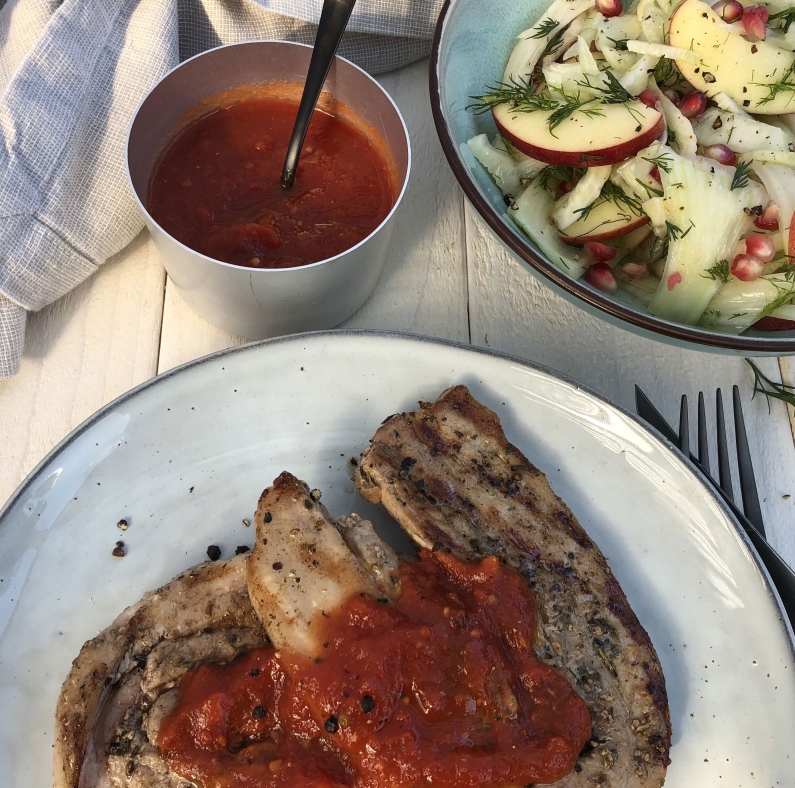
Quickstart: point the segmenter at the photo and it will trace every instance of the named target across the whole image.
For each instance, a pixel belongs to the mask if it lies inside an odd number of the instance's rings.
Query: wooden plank
[[[445,160],[433,125],[429,102],[427,80],[428,60],[424,60],[378,78],[401,110],[410,133],[413,161],[410,184],[397,216],[385,270],[372,296],[342,327],[383,328],[468,341],[463,198]],[[167,286],[160,354],[159,373],[198,357],[245,341],[213,327],[193,314],[169,282]]]
[[[641,337],[611,325],[558,296],[519,265],[503,247],[468,203],[466,209],[471,331],[473,343],[515,354],[562,372],[634,412],[634,383],[640,385],[671,423],[678,424],[679,397],[686,393],[693,409],[699,391],[706,393],[709,413],[714,412],[714,391],[720,386],[728,397],[733,383],[739,385],[768,534],[772,543],[795,565],[795,529],[791,528],[795,512],[795,453],[785,405],[775,401],[769,406],[764,397],[751,398],[753,375],[742,358],[681,349]],[[771,376],[777,373],[776,359],[761,359],[756,362]],[[717,457],[714,440],[711,457]]]
[[[54,304],[29,317],[22,368],[18,376],[0,382],[0,502],[4,502],[35,465],[69,432],[103,405],[156,374],[165,276],[148,234],[144,231],[127,248],[103,265],[97,274]]]

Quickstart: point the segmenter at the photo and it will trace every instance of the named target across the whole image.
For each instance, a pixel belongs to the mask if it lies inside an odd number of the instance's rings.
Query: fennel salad
[[[492,115],[498,134],[473,136],[466,145],[502,191],[509,216],[558,268],[602,291],[638,302],[653,314],[670,321],[738,335],[751,327],[763,330],[795,330],[795,1],[783,0],[744,6],[737,0],[720,0],[712,6],[699,0],[635,0],[625,11],[619,0],[555,0],[537,22],[518,36],[501,80],[473,98],[472,111]]]

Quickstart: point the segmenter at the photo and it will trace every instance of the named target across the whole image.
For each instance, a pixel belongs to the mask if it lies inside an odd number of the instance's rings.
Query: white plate
[[[253,543],[250,521],[260,492],[285,468],[322,490],[324,502],[335,515],[357,511],[394,535],[396,529],[381,512],[357,497],[345,470],[348,457],[357,456],[386,416],[435,398],[449,385],[462,382],[499,415],[508,436],[544,473],[603,551],[660,655],[667,683],[674,734],[667,788],[762,788],[793,785],[795,666],[791,644],[765,577],[740,531],[683,459],[628,414],[574,384],[519,360],[442,342],[375,332],[324,332],[246,346],[191,363],[139,387],[97,413],[50,454],[0,512],[0,784],[17,788],[50,788],[53,711],[60,686],[83,642],[105,627],[122,609],[187,567],[205,559],[208,544],[219,544],[228,558],[238,545]],[[125,559],[110,556],[119,538],[129,547]],[[126,533],[115,527],[121,517],[130,521]]]

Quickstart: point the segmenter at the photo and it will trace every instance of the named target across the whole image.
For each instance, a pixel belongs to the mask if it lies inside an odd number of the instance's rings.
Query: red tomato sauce
[[[568,682],[534,657],[532,649],[536,624],[534,597],[515,572],[501,566],[495,557],[469,565],[443,553],[422,552],[420,562],[401,565],[402,590],[397,604],[383,605],[366,595],[352,597],[337,611],[322,619],[324,651],[315,661],[266,648],[249,652],[226,665],[203,664],[186,674],[179,687],[179,705],[164,721],[159,736],[160,751],[174,771],[204,788],[299,786],[373,788],[428,785],[456,788],[554,783],[574,768],[579,753],[591,735],[590,711]]]
[[[362,241],[386,218],[396,200],[392,171],[367,135],[345,117],[316,111],[308,130],[293,189],[283,190],[279,181],[299,104],[285,98],[250,98],[228,102],[185,127],[160,156],[150,180],[147,207],[154,220],[169,234],[192,249],[217,260],[247,267],[282,268],[301,266],[335,256]]]

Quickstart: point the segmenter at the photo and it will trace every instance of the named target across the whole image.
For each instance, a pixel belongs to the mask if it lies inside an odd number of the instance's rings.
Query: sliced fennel
[[[638,40],[628,40],[626,44],[628,51],[644,55],[649,55],[676,60],[684,60],[698,64],[701,60],[695,52],[678,47],[671,46],[664,44]]]
[[[518,36],[519,41],[515,46],[509,58],[502,81],[508,84],[516,82],[528,82],[534,68],[544,52],[550,38],[575,19],[578,15],[594,6],[594,0],[554,0],[538,22]],[[550,30],[549,20],[557,22],[557,26]],[[542,34],[546,30],[546,35]]]
[[[619,274],[617,278],[618,287],[626,292],[630,293],[638,302],[645,306],[649,305],[656,291],[660,285],[660,280],[655,276],[650,275],[640,279],[632,279],[623,275]]]
[[[518,196],[508,210],[508,215],[538,246],[551,263],[572,277],[579,278],[585,272],[586,266],[583,252],[575,247],[568,246],[561,241],[557,229],[549,218],[552,208],[552,198],[536,179]]]
[[[640,0],[637,6],[636,15],[644,37],[649,42],[662,44],[666,38],[665,27],[672,13],[674,4],[664,0]]]
[[[648,79],[648,88],[652,90],[657,97],[665,119],[667,129],[671,138],[671,147],[682,155],[695,155],[697,148],[696,135],[690,120],[683,115],[673,102],[668,99],[658,87],[653,77]]]
[[[692,126],[699,144],[703,146],[718,144],[728,145],[735,153],[744,153],[763,150],[780,151],[790,151],[795,144],[795,135],[786,129],[763,122],[744,114],[737,114],[712,106],[695,121]]]
[[[760,151],[753,151],[742,156],[742,160],[747,161],[757,161],[763,163],[777,164],[792,168],[795,167],[795,152],[781,151],[762,150]]]
[[[793,215],[795,211],[795,172],[792,168],[779,164],[761,163],[754,160],[752,168],[764,185],[770,197],[777,205],[779,209],[779,230],[783,248],[789,256],[795,254],[795,244],[792,237],[795,233],[791,227]]]
[[[510,153],[491,144],[486,134],[481,134],[469,140],[466,144],[474,156],[487,170],[503,193],[515,195],[521,187],[522,180],[532,178],[547,165],[531,158],[520,154],[521,160],[517,161]]]
[[[702,327],[727,333],[738,334],[747,329],[760,318],[775,312],[795,295],[795,283],[782,274],[762,277],[750,282],[744,282],[732,277],[710,301],[699,323]]]
[[[646,55],[642,55],[636,63],[627,71],[618,77],[619,83],[633,96],[637,96],[646,88],[648,81],[650,72],[655,68],[660,58],[656,56]]]
[[[552,213],[552,219],[560,230],[565,229],[577,221],[585,208],[593,203],[600,196],[602,188],[610,176],[612,168],[610,164],[602,167],[591,167],[576,185],[572,191],[565,195],[555,204],[555,208]]]
[[[692,325],[698,321],[710,301],[722,284],[721,278],[709,276],[709,269],[722,260],[727,259],[746,226],[745,210],[754,206],[759,198],[759,190],[750,184],[744,188],[731,189],[735,168],[721,165],[713,160],[700,157],[684,157],[668,152],[668,164],[660,171],[665,193],[665,209],[669,240],[668,254],[661,283],[649,307],[649,311],[667,320]]]

